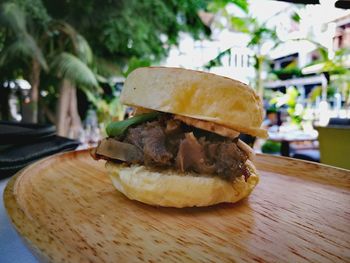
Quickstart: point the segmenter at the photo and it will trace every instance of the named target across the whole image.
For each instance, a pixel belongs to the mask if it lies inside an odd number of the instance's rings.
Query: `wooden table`
[[[235,204],[223,204],[209,207],[180,209],[148,206],[128,199],[115,189],[106,173],[103,161],[94,161],[86,151],[56,155],[32,164],[17,174],[8,184],[4,196],[5,206],[12,222],[28,246],[42,262],[222,262],[350,262],[350,175],[350,171],[285,157],[257,154],[255,164],[262,178],[250,197]]]
[[[23,243],[19,236],[16,232],[11,225],[10,219],[6,213],[3,202],[0,202],[0,262],[3,263],[24,262],[29,263],[38,263],[38,262]],[[10,178],[0,179],[0,196],[3,196],[3,192],[6,185]]]

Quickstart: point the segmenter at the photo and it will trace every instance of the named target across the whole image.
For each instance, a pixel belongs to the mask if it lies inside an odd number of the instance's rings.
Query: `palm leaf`
[[[84,62],[77,57],[70,53],[64,52],[56,56],[53,60],[50,67],[55,74],[59,77],[66,78],[76,84],[91,87],[97,87],[98,83],[94,73],[91,70]]]
[[[10,61],[14,59],[23,57],[26,58],[31,58],[36,60],[39,62],[43,69],[47,70],[48,68],[46,61],[43,54],[41,50],[36,43],[33,37],[28,34],[24,34],[21,36],[11,44],[8,46],[1,52],[0,57],[0,65],[3,65],[10,62]]]
[[[7,26],[13,32],[16,37],[13,43],[8,46],[1,52],[0,57],[0,65],[7,63],[12,60],[20,57],[31,58],[37,60],[44,70],[48,69],[46,61],[42,52],[35,40],[28,32],[26,22],[26,16],[23,10],[17,5],[13,3],[6,3],[1,6],[0,17],[1,22]]]
[[[90,46],[87,41],[82,35],[78,34],[76,40],[77,40],[76,47],[76,52],[78,57],[87,64],[89,65],[92,63],[93,59],[93,53]]]
[[[14,3],[5,3],[1,6],[0,19],[1,23],[5,25],[10,28],[15,34],[19,35],[23,33],[23,32],[27,32],[26,22],[26,18],[25,14],[21,8],[19,7]]]
[[[58,31],[67,36],[71,42],[73,46],[73,53],[77,55],[77,57],[81,60],[86,64],[90,65],[92,63],[93,59],[93,54],[91,49],[86,39],[81,35],[69,24],[63,21],[55,21],[52,25],[52,29]]]
[[[105,76],[105,77],[109,77],[118,75],[122,75],[122,70],[120,64],[119,64],[115,61],[111,61],[103,58],[94,56],[94,66],[99,74]]]

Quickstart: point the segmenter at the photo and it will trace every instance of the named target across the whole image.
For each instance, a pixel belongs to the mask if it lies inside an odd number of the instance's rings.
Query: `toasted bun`
[[[231,182],[215,177],[206,177],[195,174],[191,174],[181,175],[172,170],[161,171],[156,171],[141,165],[135,165],[129,166],[107,162],[106,166],[110,177],[114,186],[122,193],[130,199],[139,201],[147,204],[168,207],[179,207],[207,206],[225,202],[234,203],[248,196],[259,181],[259,177],[254,166],[251,162],[246,161],[251,174],[246,183],[243,176]]]
[[[248,86],[238,81],[213,74],[197,71],[178,68],[152,67],[135,69],[127,78],[121,96],[121,102],[127,105],[160,111],[189,117],[197,119],[210,121],[240,132],[261,137],[267,137],[267,131],[260,128],[263,120],[263,108],[262,103],[258,95]]]

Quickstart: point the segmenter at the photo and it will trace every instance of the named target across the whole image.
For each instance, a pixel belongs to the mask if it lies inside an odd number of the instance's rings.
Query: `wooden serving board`
[[[202,208],[176,209],[149,206],[126,198],[114,188],[105,173],[103,161],[97,162],[91,159],[87,151],[82,151],[57,155],[40,161],[19,172],[9,183],[4,194],[5,205],[9,215],[17,230],[35,254],[43,261],[60,262],[230,262],[350,262],[350,171],[312,163],[285,158],[262,155],[257,156],[256,164],[261,174],[261,181],[250,197],[236,204],[225,204]]]

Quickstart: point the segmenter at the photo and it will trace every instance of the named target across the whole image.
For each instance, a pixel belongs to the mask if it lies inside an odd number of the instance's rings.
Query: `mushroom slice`
[[[112,138],[105,138],[107,139],[103,139],[97,147],[95,153],[98,155],[127,162],[136,163],[143,162],[143,153],[135,146],[131,144],[118,141]]]

